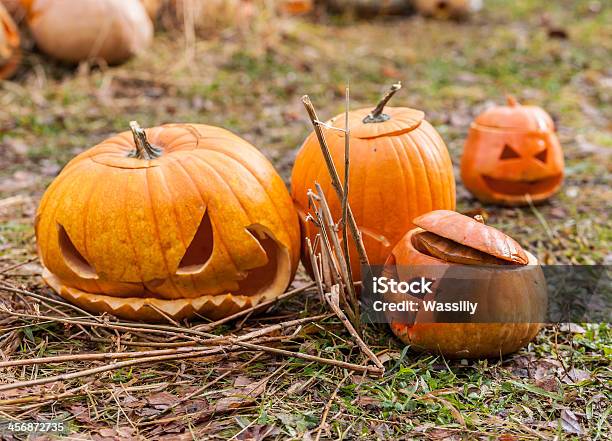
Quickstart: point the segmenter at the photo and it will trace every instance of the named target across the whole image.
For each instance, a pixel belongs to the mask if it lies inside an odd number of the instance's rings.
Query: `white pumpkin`
[[[152,40],[153,32],[153,25],[142,3],[138,0],[31,0],[28,5],[27,18],[29,27],[40,50],[53,57],[66,62],[76,63],[90,59],[101,59],[110,64],[121,63],[146,48]]]

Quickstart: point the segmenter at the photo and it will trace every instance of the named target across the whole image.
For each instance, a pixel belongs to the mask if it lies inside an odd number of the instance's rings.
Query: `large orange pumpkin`
[[[412,221],[414,217],[436,209],[455,209],[455,183],[451,161],[443,140],[434,128],[425,120],[423,111],[402,107],[384,107],[383,101],[374,112],[369,109],[359,109],[349,113],[350,149],[349,202],[362,236],[370,263],[382,265],[395,244],[413,225]],[[313,132],[305,141],[297,155],[291,178],[292,195],[302,221],[303,235],[313,240],[317,229],[304,221],[309,209],[307,192],[318,182],[322,187],[335,220],[341,219],[341,203],[331,186],[331,180],[316,136]],[[323,129],[334,163],[343,182],[344,179],[344,155],[345,145],[344,134],[338,130]],[[354,280],[360,280],[360,264],[354,245],[351,251],[351,263]],[[342,113],[328,121],[326,125],[343,130],[346,117]],[[306,255],[304,261],[307,266],[308,259]]]
[[[526,345],[538,332],[544,319],[547,305],[547,291],[544,276],[536,258],[525,250],[514,240],[500,231],[461,214],[445,210],[438,210],[416,218],[413,222],[420,227],[409,231],[394,248],[386,264],[385,271],[397,280],[406,281],[421,277],[435,280],[432,294],[428,294],[423,300],[456,300],[460,297],[453,290],[460,285],[462,292],[470,292],[470,300],[478,302],[476,313],[469,323],[437,323],[436,314],[422,309],[410,316],[398,316],[396,312],[388,314],[391,329],[401,340],[417,349],[438,352],[452,358],[498,357],[515,351]],[[397,297],[385,295],[387,300],[397,301]]]
[[[18,66],[21,58],[20,43],[20,39],[18,30],[13,20],[2,4],[0,4],[0,80],[8,78],[14,73]]]
[[[107,140],[77,156],[68,164],[44,194],[36,215],[36,236],[46,282],[63,297],[92,312],[106,312],[134,320],[159,320],[164,314],[178,319],[198,314],[213,318],[223,317],[283,293],[292,280],[298,264],[300,248],[299,223],[288,192],[282,180],[262,154],[244,140],[221,128],[195,124],[169,124],[144,131],[134,127],[134,134],[125,132]]]
[[[153,25],[142,3],[138,0],[23,0],[27,10],[27,22],[38,47],[47,54],[64,62],[75,63],[90,59],[101,59],[110,64],[120,63],[144,50],[152,41]]]
[[[508,105],[494,107],[479,115],[471,125],[461,161],[461,174],[464,185],[481,201],[509,205],[526,205],[530,199],[534,202],[540,202],[552,196],[561,187],[564,171],[564,162],[562,149],[556,136],[554,124],[550,116],[541,107],[520,105],[514,98],[508,96]]]

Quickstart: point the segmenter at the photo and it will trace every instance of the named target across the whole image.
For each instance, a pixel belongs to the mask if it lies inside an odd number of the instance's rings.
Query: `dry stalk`
[[[330,293],[325,295],[325,298],[328,304],[355,340],[357,344],[364,354],[379,368],[384,370],[384,366],[378,358],[365,342],[362,339],[357,331],[339,306],[339,299],[340,285],[334,285]]]
[[[344,191],[337,171],[318,118],[314,107],[308,95],[302,96],[302,101],[307,111],[322,151],[331,179],[332,185],[340,201],[342,201],[344,196]],[[369,263],[361,235],[350,207],[347,201],[346,208],[348,226],[357,249],[361,265],[369,268]]]
[[[327,229],[329,232],[328,236],[332,238],[333,248],[331,248],[340,268],[340,273],[348,293],[348,297],[345,301],[350,310],[350,314],[354,318],[350,321],[354,323],[358,323],[359,315],[359,302],[352,279],[350,269],[350,256],[344,253],[339,242],[338,236],[330,209],[325,196],[321,187],[318,183],[314,183],[316,188],[320,203],[320,210],[323,221],[324,229]]]
[[[221,336],[202,341],[203,346],[190,346],[159,350],[137,351],[105,353],[74,354],[55,356],[5,361],[0,363],[0,369],[21,366],[78,361],[99,361],[132,358],[150,357],[157,356],[177,354],[207,350],[211,345],[227,345],[233,338]],[[293,320],[272,325],[253,331],[235,338],[238,341],[247,341],[289,328],[328,318],[333,314],[323,314],[320,315]]]

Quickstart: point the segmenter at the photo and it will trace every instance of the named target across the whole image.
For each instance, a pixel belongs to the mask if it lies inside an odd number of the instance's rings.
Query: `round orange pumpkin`
[[[18,66],[21,59],[20,42],[20,38],[18,30],[13,20],[1,3],[0,6],[0,80],[8,78],[13,75]]]
[[[563,151],[555,133],[554,123],[549,115],[540,107],[520,105],[514,98],[508,96],[508,105],[494,107],[479,115],[471,125],[461,161],[461,174],[464,185],[481,201],[507,205],[527,205],[530,199],[534,202],[540,202],[552,196],[562,185],[564,170]]]
[[[401,340],[417,349],[441,353],[450,358],[473,358],[496,357],[516,351],[527,344],[538,332],[544,319],[547,305],[547,291],[544,276],[536,258],[525,250],[514,240],[500,231],[454,211],[438,210],[418,217],[413,222],[420,227],[408,232],[394,248],[385,266],[385,271],[394,278],[405,281],[420,277],[435,280],[432,291],[423,300],[457,299],[452,290],[460,285],[462,290],[470,293],[470,299],[479,303],[476,312],[469,323],[438,323],[435,313],[426,311],[422,308],[411,316],[387,315],[392,330]],[[398,301],[398,297],[385,296],[387,300]],[[445,284],[444,276],[450,278]],[[457,277],[462,278],[457,285]]]
[[[110,64],[115,64],[123,62],[142,51],[151,43],[153,34],[153,25],[142,3],[138,0],[23,0],[27,10],[27,22],[38,47],[45,53],[59,60],[71,63],[76,63],[90,59],[101,59]]]
[[[370,264],[382,265],[393,247],[406,231],[413,227],[412,218],[435,209],[455,209],[455,183],[452,165],[445,143],[435,129],[425,120],[423,111],[402,107],[385,107],[383,102],[375,111],[361,109],[349,112],[350,148],[349,203],[361,233]],[[316,136],[313,132],[305,141],[297,155],[291,178],[292,195],[302,222],[303,236],[314,240],[316,228],[304,220],[309,211],[308,190],[315,188],[315,181],[321,185],[335,220],[341,220],[341,203],[331,186],[331,180]],[[343,182],[345,173],[344,158],[345,145],[344,132],[332,129],[323,129],[336,168]],[[360,279],[360,263],[353,243],[350,253],[352,272],[355,281]],[[345,115],[341,114],[325,123],[334,128],[344,129]],[[308,266],[308,256],[304,256],[303,262]]]
[[[36,215],[36,235],[45,281],[64,298],[92,312],[105,312],[135,320],[159,320],[165,315],[180,319],[198,314],[218,319],[279,295],[290,285],[298,264],[300,249],[299,223],[288,192],[282,180],[264,156],[246,141],[221,128],[195,124],[169,124],[144,131],[134,127],[134,133],[124,132],[84,152],[70,161],[44,194]]]

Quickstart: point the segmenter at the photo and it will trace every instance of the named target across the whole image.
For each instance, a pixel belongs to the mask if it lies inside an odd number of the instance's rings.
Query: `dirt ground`
[[[605,1],[509,2],[492,0],[470,22],[442,22],[413,17],[359,21],[335,17],[265,22],[239,33],[228,29],[188,45],[180,32],[160,31],[148,52],[120,67],[80,65],[77,69],[52,63],[33,49],[27,51],[21,70],[12,81],[0,82],[0,281],[36,293],[48,293],[40,280],[33,226],[34,211],[43,191],[70,158],[138,120],[143,127],[170,122],[198,122],[230,128],[261,149],[288,181],[295,153],[311,129],[299,97],[309,93],[321,117],[331,117],[343,111],[344,86],[350,81],[352,108],[371,107],[390,83],[401,79],[404,87],[392,103],[424,110],[449,147],[456,170],[458,210],[487,213],[488,223],[504,230],[546,264],[610,264],[610,228],[612,120],[612,9]],[[610,431],[610,357],[612,350],[608,323],[546,327],[528,347],[504,360],[456,361],[408,351],[383,327],[368,327],[365,339],[384,359],[387,372],[383,378],[371,379],[344,370],[299,359],[243,352],[230,356],[150,364],[0,394],[0,419],[68,418],[74,437],[101,439],[157,438],[180,439],[316,439],[323,409],[329,408],[321,439],[489,439],[606,439]],[[457,168],[469,124],[485,107],[502,102],[506,93],[545,108],[554,118],[566,160],[566,177],[561,191],[547,203],[535,207],[507,208],[481,205],[462,186]],[[104,352],[130,350],[141,337],[138,332],[109,332],[97,341],[73,324],[0,313],[0,359],[18,359],[83,351]],[[361,355],[338,320],[330,318],[304,327],[298,335],[282,344],[288,349],[344,360],[361,361]],[[312,294],[278,304],[269,314],[218,329],[219,334],[254,329],[263,324],[318,314],[326,310]],[[0,369],[0,383],[55,375],[101,364],[81,361],[72,365],[56,364]],[[58,315],[47,305],[1,291],[0,304],[17,311]],[[202,391],[170,412],[167,408],[198,388]],[[305,283],[305,275],[299,274],[296,285]],[[31,401],[14,399],[31,395]]]

